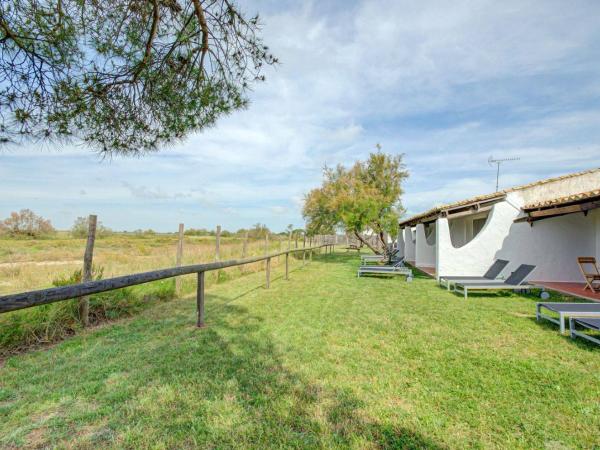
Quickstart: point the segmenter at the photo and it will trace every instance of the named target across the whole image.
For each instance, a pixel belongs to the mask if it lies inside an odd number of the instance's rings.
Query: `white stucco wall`
[[[423,224],[418,224],[416,227],[416,237],[415,260],[415,264],[419,267],[435,267],[436,251],[436,245],[431,245],[427,242],[427,238],[425,232],[425,228]]]
[[[595,229],[596,249],[596,255],[595,255],[597,260],[600,261],[600,209],[596,209],[589,213],[594,215],[596,225]]]
[[[455,248],[451,242],[447,219],[438,219],[438,242],[437,273],[441,275],[482,275],[495,259],[505,259],[511,261],[502,275],[506,276],[520,264],[534,264],[537,268],[530,278],[539,281],[582,281],[576,259],[580,256],[589,256],[595,253],[600,260],[600,212],[596,210],[589,213],[587,217],[581,213],[546,219],[534,222],[533,226],[525,222],[513,223],[519,212],[514,206],[520,206],[525,200],[518,191],[508,194],[506,201],[498,203],[494,206],[483,229],[476,237],[461,248]]]
[[[409,226],[404,229],[404,255],[406,260],[411,262],[415,262],[415,244],[413,241],[413,231]]]
[[[531,279],[539,281],[572,281],[581,282],[582,278],[577,263],[577,256],[593,256],[596,244],[596,237],[595,220],[591,216],[585,217],[582,213],[578,213],[537,221],[531,226],[527,223],[513,224],[509,234],[497,254],[498,258],[507,259],[536,265],[536,271],[531,275]]]
[[[405,252],[404,235],[404,231],[401,227],[398,232],[397,245],[397,249],[399,249],[399,256],[404,258]]]
[[[514,220],[519,214],[519,209],[508,201],[504,201],[495,204],[490,211],[486,224],[481,231],[474,239],[460,247],[455,247],[451,239],[448,220],[444,218],[437,219],[437,249],[436,274],[444,276],[457,276],[467,275],[482,276],[496,258],[497,253],[502,247],[504,241],[508,235]]]

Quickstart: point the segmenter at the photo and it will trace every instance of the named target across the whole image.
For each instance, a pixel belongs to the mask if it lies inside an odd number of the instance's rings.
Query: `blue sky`
[[[28,207],[50,219],[59,228],[68,228],[76,217],[96,212],[105,224],[115,229],[151,228],[162,231],[176,230],[180,221],[193,228],[221,226],[232,230],[261,222],[278,231],[290,223],[300,227],[302,195],[320,183],[322,165],[349,164],[364,158],[379,142],[387,153],[403,153],[411,176],[406,184],[403,200],[409,213],[417,213],[433,205],[494,191],[496,170],[487,164],[488,156],[522,158],[504,166],[501,187],[600,166],[600,1],[555,1],[456,1],[450,9],[447,1],[368,1],[358,2],[322,2],[245,1],[244,10],[262,15],[264,40],[283,64],[266,72],[267,82],[255,87],[250,107],[221,120],[217,126],[182,143],[143,158],[102,160],[81,145],[61,148],[30,146],[0,151],[0,217],[6,217],[10,211]]]

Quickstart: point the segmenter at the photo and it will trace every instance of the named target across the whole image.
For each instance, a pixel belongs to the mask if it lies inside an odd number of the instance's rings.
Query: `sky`
[[[502,1],[441,1],[254,1],[240,2],[242,10],[262,17],[264,41],[282,63],[265,71],[266,82],[253,87],[250,107],[221,119],[215,127],[190,137],[184,142],[144,157],[102,159],[82,145],[54,147],[30,145],[0,150],[0,218],[23,207],[49,218],[58,229],[69,229],[76,217],[96,213],[104,224],[116,230],[150,229],[175,232],[180,221],[188,228],[214,228],[218,223],[230,231],[264,222],[274,231],[303,226],[301,211],[303,195],[321,183],[323,167],[364,160],[379,142],[384,152],[403,155],[410,174],[402,200],[409,216],[439,204],[495,191],[496,173],[487,158],[521,158],[502,166],[500,188],[600,166],[600,1]]]

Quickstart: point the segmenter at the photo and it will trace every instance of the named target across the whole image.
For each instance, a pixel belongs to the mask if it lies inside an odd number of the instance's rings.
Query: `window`
[[[473,222],[473,237],[477,236],[479,233],[483,228],[487,220],[487,218],[481,218],[479,219],[474,219]]]

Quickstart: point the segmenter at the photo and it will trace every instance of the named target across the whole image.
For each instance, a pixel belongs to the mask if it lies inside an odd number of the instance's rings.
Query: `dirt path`
[[[12,268],[24,266],[28,265],[41,266],[67,265],[82,264],[82,260],[63,260],[59,261],[26,261],[14,262],[0,263],[0,268]]]

